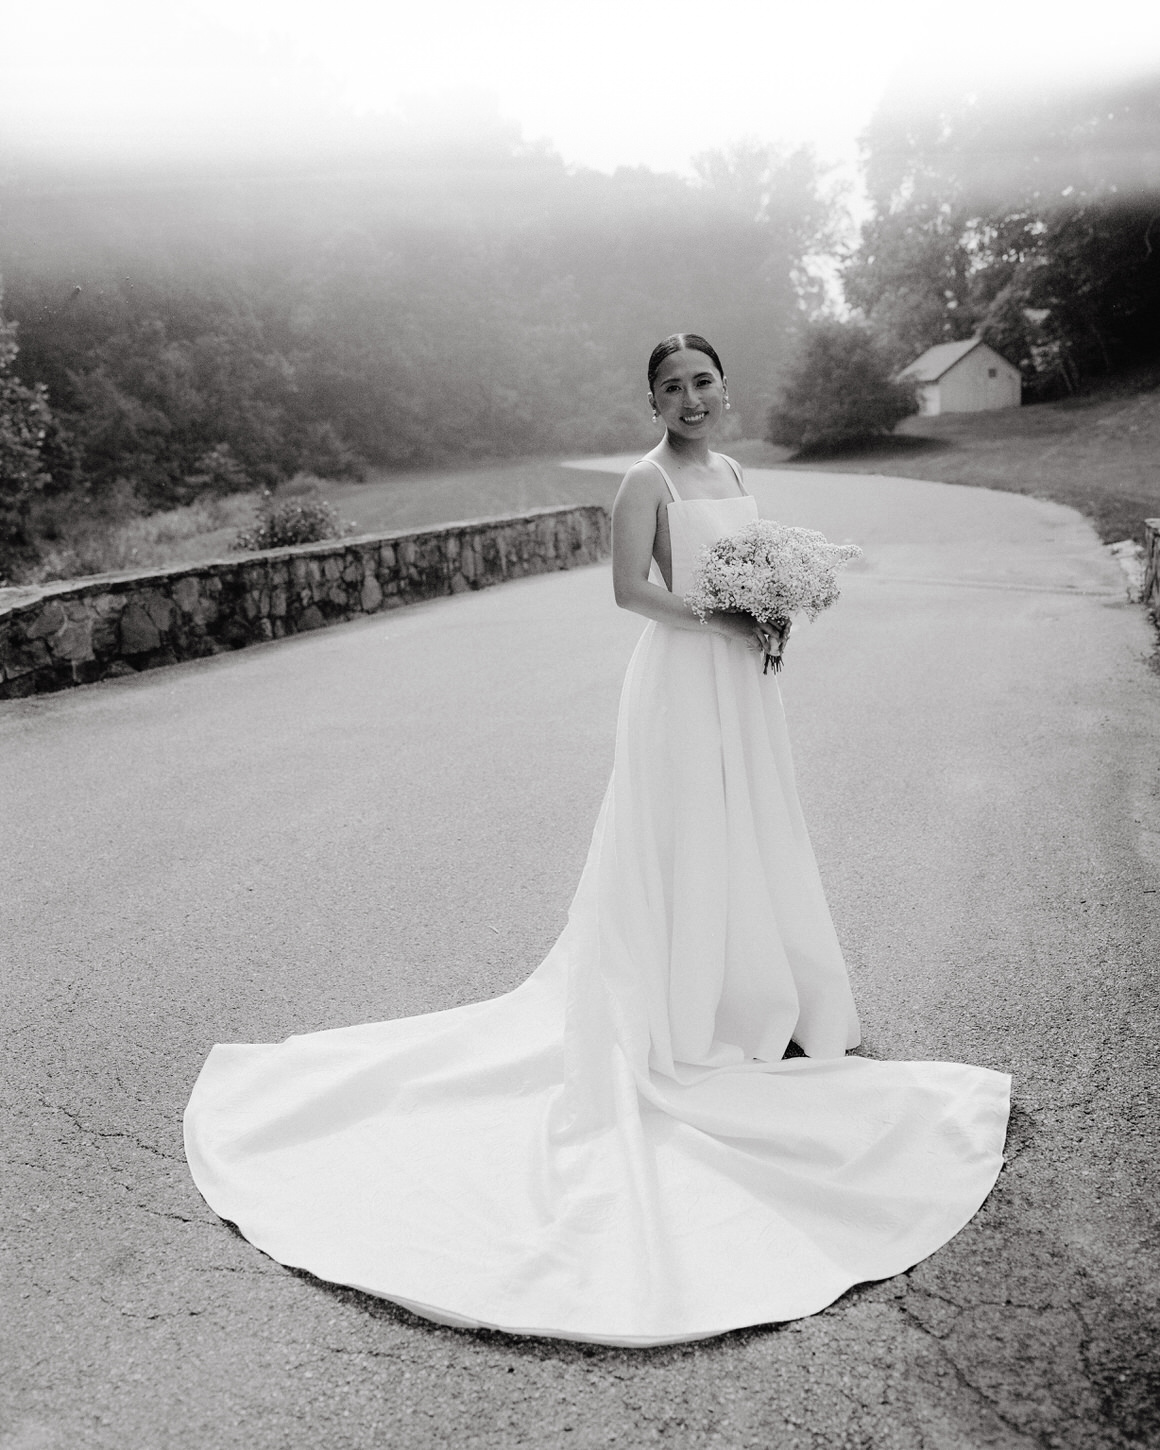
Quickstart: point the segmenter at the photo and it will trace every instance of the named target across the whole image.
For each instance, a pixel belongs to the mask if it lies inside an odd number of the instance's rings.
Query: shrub
[[[236,548],[247,551],[257,551],[337,538],[350,531],[350,526],[342,522],[333,506],[319,495],[306,495],[277,502],[268,490],[262,494],[258,509],[258,518],[252,527],[239,532],[236,539]]]
[[[808,451],[830,449],[865,440],[891,431],[901,419],[918,410],[913,387],[893,381],[888,364],[865,328],[855,324],[829,320],[811,325],[778,402],[768,412],[766,437],[769,442]]]

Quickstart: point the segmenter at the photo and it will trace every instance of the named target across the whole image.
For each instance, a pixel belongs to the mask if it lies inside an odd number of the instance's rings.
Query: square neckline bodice
[[[644,458],[640,461],[652,464],[662,476],[670,495],[666,509],[669,535],[671,594],[683,598],[693,587],[701,550],[724,536],[735,532],[758,517],[756,500],[745,490],[739,466],[726,455],[718,455],[724,458],[735,475],[740,493],[729,497],[686,499],[681,498],[665,468],[654,458]]]
[[[670,495],[668,506],[673,504],[728,503],[740,499],[751,499],[752,497],[745,488],[741,471],[739,465],[727,455],[719,454],[727,463],[735,478],[739,490],[739,494],[723,498],[682,498],[678,493],[671,477],[663,466],[658,460],[648,456],[642,458],[638,461],[652,465],[657,469],[665,483]]]

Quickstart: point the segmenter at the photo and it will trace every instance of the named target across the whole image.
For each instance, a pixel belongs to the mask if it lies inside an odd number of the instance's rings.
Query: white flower
[[[830,544],[820,532],[760,519],[735,534],[725,536],[701,551],[693,588],[685,595],[685,601],[703,622],[711,611],[742,611],[751,614],[759,623],[785,625],[795,613],[804,613],[812,620],[839,598],[836,571],[863,553],[858,546]]]

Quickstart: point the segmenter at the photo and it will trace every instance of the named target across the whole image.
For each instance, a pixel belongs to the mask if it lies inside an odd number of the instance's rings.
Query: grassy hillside
[[[732,446],[735,456],[746,465],[896,475],[1018,492],[1071,505],[1091,519],[1104,542],[1141,538],[1143,518],[1160,516],[1160,371],[1153,369],[1072,399],[995,412],[906,419],[895,434],[867,447],[806,459],[795,458],[789,450],[752,440]]]

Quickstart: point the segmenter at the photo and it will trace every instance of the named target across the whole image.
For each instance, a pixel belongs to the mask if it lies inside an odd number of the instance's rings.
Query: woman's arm
[[[776,643],[776,633],[757,625],[750,615],[727,612],[713,612],[704,624],[682,600],[663,587],[651,582],[648,577],[654,551],[658,512],[669,496],[656,469],[642,462],[629,470],[622,483],[612,509],[613,590],[617,605],[665,624],[694,630],[709,629],[731,638],[737,638],[763,649],[771,635]]]

